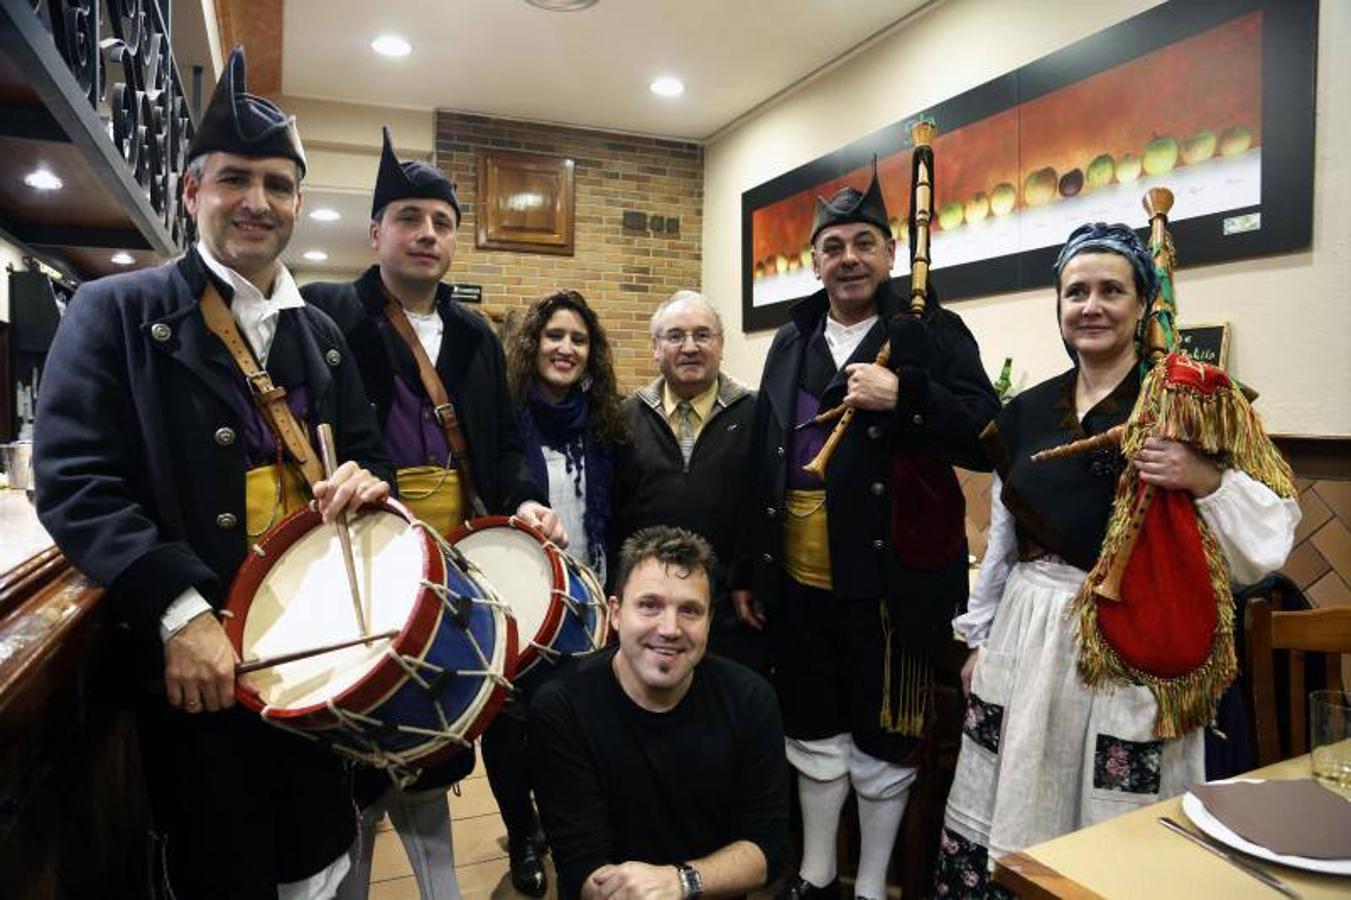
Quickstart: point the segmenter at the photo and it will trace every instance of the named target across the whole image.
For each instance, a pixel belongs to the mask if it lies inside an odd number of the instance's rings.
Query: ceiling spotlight
[[[412,48],[409,42],[403,38],[396,35],[388,34],[377,37],[371,44],[373,50],[383,56],[396,58],[406,56],[410,53]]]
[[[111,263],[121,266],[125,266],[133,264],[135,260],[133,256],[125,251],[119,251],[110,258]]]
[[[595,5],[599,0],[525,0],[529,4],[543,10],[557,12],[569,12],[583,10]]]
[[[671,76],[664,76],[656,79],[650,84],[650,90],[655,94],[665,97],[673,97],[681,95],[685,89],[683,82],[679,79]]]
[[[56,190],[63,187],[63,181],[46,168],[40,168],[28,174],[24,180],[27,185],[37,190]]]
[[[304,252],[303,257],[307,260],[317,262],[322,262],[328,260],[328,254],[321,250],[312,250]]]
[[[319,208],[314,210],[309,214],[310,218],[317,221],[328,222],[340,220],[341,216],[339,212],[330,208]]]

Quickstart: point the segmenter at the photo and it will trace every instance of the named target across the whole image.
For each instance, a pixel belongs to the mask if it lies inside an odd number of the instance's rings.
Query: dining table
[[[1230,898],[1279,898],[1283,895],[1219,856],[1161,825],[1160,817],[1169,817],[1195,835],[1205,836],[1184,814],[1180,795],[998,858],[995,862],[993,880],[1022,898],[1063,898],[1067,900],[1089,900],[1093,898],[1140,898],[1146,900],[1226,900]],[[1304,900],[1327,898],[1351,899],[1351,876],[1321,874],[1262,860],[1211,842],[1276,878]],[[1239,778],[1286,780],[1312,777],[1311,760],[1307,754],[1248,772]]]

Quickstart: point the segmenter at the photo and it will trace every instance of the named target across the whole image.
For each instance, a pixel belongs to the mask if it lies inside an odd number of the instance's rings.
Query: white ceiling
[[[922,6],[930,0],[602,0],[588,11],[549,13],[516,0],[286,0],[284,18],[283,94],[386,106],[438,108],[692,140],[703,139]],[[411,42],[414,52],[400,60],[380,57],[369,48],[371,40],[384,33],[396,33]],[[685,81],[686,93],[670,100],[650,93],[648,83],[660,75],[674,75]]]

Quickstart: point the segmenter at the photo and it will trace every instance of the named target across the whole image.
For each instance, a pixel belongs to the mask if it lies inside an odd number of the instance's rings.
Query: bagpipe
[[[1172,273],[1177,261],[1166,221],[1174,196],[1165,188],[1150,189],[1143,201],[1151,223],[1150,247],[1160,285],[1147,310],[1141,365],[1144,370],[1139,397],[1126,422],[1104,433],[1034,454],[1033,461],[1062,458],[1117,445],[1125,458],[1099,559],[1070,606],[1079,623],[1079,672],[1086,685],[1145,684],[1159,702],[1154,735],[1170,739],[1211,722],[1221,695],[1237,674],[1234,634],[1234,605],[1227,563],[1213,533],[1197,512],[1190,492],[1160,488],[1141,481],[1131,461],[1150,436],[1183,442],[1225,467],[1242,470],[1285,499],[1295,496],[1291,470],[1262,427],[1243,387],[1219,368],[1190,358],[1178,345]]]

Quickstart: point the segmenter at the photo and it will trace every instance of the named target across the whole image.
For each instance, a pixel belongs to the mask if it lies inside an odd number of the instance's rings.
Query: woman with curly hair
[[[507,346],[508,376],[530,467],[540,485],[547,488],[551,507],[559,514],[569,538],[568,554],[590,567],[604,584],[607,534],[615,446],[628,440],[620,405],[609,340],[594,311],[579,292],[565,289],[540,299],[530,306]]]
[[[567,289],[539,299],[527,309],[506,341],[507,373],[528,463],[538,484],[547,489],[551,508],[558,514],[568,536],[567,554],[594,570],[601,583],[605,583],[606,539],[610,516],[610,499],[616,445],[627,440],[627,429],[622,420],[609,340],[597,317],[581,294]],[[530,796],[524,751],[523,705],[512,704],[484,733],[481,746],[489,781],[507,830],[511,880],[518,893],[540,898],[548,889],[542,861],[544,840]]]

